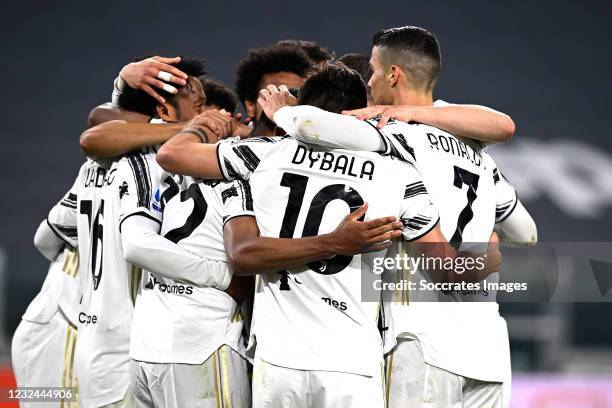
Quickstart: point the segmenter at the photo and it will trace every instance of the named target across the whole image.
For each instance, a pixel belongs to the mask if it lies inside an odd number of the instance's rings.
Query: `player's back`
[[[406,186],[421,178],[410,164],[374,153],[321,149],[306,145],[289,138],[256,138],[233,144],[220,146],[219,154],[225,174],[231,178],[238,176],[249,178],[256,217],[262,236],[285,238],[296,238],[314,236],[333,231],[344,217],[367,202],[369,206],[365,219],[401,215],[404,209]],[[378,303],[361,301],[362,274],[371,273],[362,269],[361,256],[336,256],[303,267],[281,272],[264,274],[256,291],[254,327],[259,357],[270,363],[299,369],[341,371],[373,376],[380,369],[381,341],[377,328]],[[438,216],[425,211],[422,215],[426,221],[422,228],[431,228]]]
[[[472,146],[460,138],[436,128],[420,124],[409,125],[397,122],[382,129],[393,154],[408,156],[415,160],[427,189],[439,210],[441,229],[446,239],[458,248],[484,252],[493,230],[496,217],[496,197],[494,177],[495,164],[479,146]],[[498,345],[503,343],[503,334],[505,323],[499,316],[494,296],[488,296],[488,291],[477,291],[473,293],[458,291],[436,292],[412,292],[408,295],[409,303],[397,299],[392,305],[394,336],[419,338],[426,362],[452,372],[473,378],[498,382],[505,377],[504,364],[499,363]],[[423,270],[409,271],[417,282],[431,279]],[[457,348],[467,352],[456,353]],[[469,302],[477,298],[482,302]]]
[[[239,304],[228,294],[213,287],[202,287],[163,277],[145,270],[138,301],[135,306],[130,349],[130,357],[135,360],[159,363],[200,364],[225,343],[241,354],[245,351],[241,334],[243,325]],[[163,212],[160,235],[182,247],[189,252],[212,261],[217,261],[229,271],[223,240],[224,202],[235,194],[238,183],[195,180],[191,178],[163,173],[159,189],[155,195],[153,206]]]
[[[95,161],[88,159],[80,168],[77,178],[69,191],[58,204],[53,207],[47,219],[49,226],[70,246],[77,250],[61,269],[71,269],[71,273],[61,273],[61,282],[58,282],[58,289],[61,293],[56,299],[65,315],[76,327],[81,324],[80,305],[88,284],[90,267],[91,215],[97,208],[106,173],[106,168]]]
[[[88,269],[80,317],[82,322],[79,332],[79,347],[77,351],[77,372],[82,389],[80,393],[87,405],[103,405],[122,399],[127,388],[129,361],[128,356],[130,327],[134,304],[142,271],[124,259],[120,230],[122,221],[128,217],[149,209],[154,188],[153,181],[158,179],[161,170],[155,161],[155,148],[146,148],[126,155],[113,163],[106,173],[98,204],[92,206],[92,213],[83,214],[91,220]]]
[[[453,243],[472,242],[488,242],[492,231],[495,219],[495,196],[492,169],[488,161],[484,159],[482,149],[478,146],[437,128],[421,124],[407,125],[399,122],[383,129],[385,133],[393,135],[388,140],[393,140],[396,147],[405,146],[405,150],[410,151],[422,176],[426,187],[437,205],[440,215],[442,232],[448,241]],[[408,127],[414,127],[409,134],[403,130]],[[419,185],[412,189],[418,191]]]

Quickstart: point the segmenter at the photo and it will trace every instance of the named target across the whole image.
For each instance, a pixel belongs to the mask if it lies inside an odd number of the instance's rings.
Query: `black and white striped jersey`
[[[60,304],[64,313],[77,327],[80,323],[80,304],[83,290],[88,287],[88,282],[90,278],[90,255],[92,215],[96,214],[100,199],[101,190],[104,185],[107,169],[95,161],[87,160],[81,167],[73,185],[63,198],[53,207],[48,216],[47,221],[53,231],[69,245],[77,250],[79,263],[78,268],[73,278],[63,277],[62,292],[60,299]]]
[[[441,228],[447,240],[458,244],[479,243],[478,248],[486,249],[495,222],[500,220],[513,208],[513,189],[500,177],[496,180],[495,173],[496,165],[479,144],[456,137],[443,130],[421,124],[409,124],[391,120],[384,128],[378,129],[376,121],[360,121],[354,118],[327,112],[317,108],[297,106],[280,108],[274,116],[275,122],[299,139],[316,145],[357,150],[377,151],[404,161],[414,163],[422,175],[424,185],[438,208]],[[391,336],[385,336],[385,340],[397,337],[419,338],[426,363],[460,375],[485,381],[506,381],[507,338],[505,323],[500,317],[493,296],[486,302],[461,302],[467,295],[458,292],[409,291],[397,290],[397,302],[385,302],[385,306],[392,311],[384,316],[392,316]],[[431,279],[425,271],[412,268],[409,272],[414,282],[426,282]],[[410,186],[406,195],[417,193],[419,186]],[[395,342],[388,342],[386,350],[391,350]],[[486,278],[490,281],[495,278],[494,274]]]
[[[485,251],[495,224],[508,216],[516,205],[516,193],[507,181],[501,176],[493,159],[478,144],[460,138],[436,128],[420,124],[411,125],[393,123],[382,128],[380,134],[388,147],[386,153],[415,160],[425,184],[440,212],[440,225],[447,240],[459,247],[480,251]],[[507,334],[504,320],[499,315],[494,295],[486,290],[479,302],[469,302],[470,294],[465,295],[459,292],[439,293],[410,293],[409,302],[395,302],[390,305],[394,335],[398,337],[418,337],[426,362],[456,374],[485,381],[505,381],[508,370]],[[425,271],[417,270],[412,277],[417,281],[429,278]],[[419,131],[409,137],[406,133],[411,127]],[[493,273],[485,279],[492,282],[499,277]],[[459,348],[465,353],[456,353]]]
[[[230,295],[217,287],[200,286],[181,280],[171,279],[155,273],[155,269],[147,265],[152,271],[145,271],[138,300],[135,307],[130,345],[130,357],[135,360],[157,363],[201,364],[225,343],[239,353],[244,354],[244,342],[242,338],[243,320],[240,313],[240,307]],[[225,268],[231,278],[231,269],[228,263],[223,240],[223,223],[236,216],[253,215],[251,198],[248,189],[243,187],[241,182],[203,181],[164,172],[151,205],[163,214],[159,234],[166,240],[157,244],[157,252],[163,246],[175,244],[192,254],[218,264],[218,268]],[[176,268],[188,268],[177,263]],[[197,269],[202,274],[210,271]],[[153,253],[149,257],[153,259],[157,254]]]
[[[79,196],[77,200],[81,209],[79,215],[83,221],[88,223],[91,240],[89,247],[89,259],[82,274],[84,278],[82,307],[80,315],[79,344],[76,361],[80,387],[80,394],[85,405],[105,405],[124,397],[129,381],[129,364],[128,351],[132,315],[142,270],[126,261],[124,257],[120,232],[122,223],[129,217],[142,216],[161,223],[161,213],[152,208],[152,204],[162,170],[155,160],[156,148],[151,147],[129,153],[113,163],[102,178],[102,186],[93,197]]]
[[[218,144],[218,157],[225,179],[248,179],[253,199],[253,207],[262,236],[286,238],[310,237],[333,231],[344,217],[367,202],[369,206],[365,219],[396,215],[404,221],[404,235],[407,240],[416,239],[430,231],[438,221],[438,215],[420,175],[412,164],[375,153],[320,149],[300,143],[291,138],[272,138],[262,137],[238,141],[226,141]],[[361,279],[369,270],[362,271],[361,256],[337,256],[285,271],[261,275],[255,297],[254,326],[258,356],[269,363],[297,369],[339,371],[373,376],[379,371],[382,354],[381,338],[377,328],[378,303],[361,302]]]

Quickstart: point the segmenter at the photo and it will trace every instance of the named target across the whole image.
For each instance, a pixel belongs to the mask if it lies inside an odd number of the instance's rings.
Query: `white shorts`
[[[384,408],[384,386],[382,376],[382,366],[380,375],[373,377],[347,373],[326,371],[311,371],[294,369],[277,366],[265,362],[256,356],[253,372],[253,408]]]
[[[250,387],[246,360],[238,353],[228,346],[224,345],[202,364],[198,365],[171,363],[150,363],[133,360],[130,361],[130,380],[136,408],[152,407],[161,408],[180,408],[187,407],[210,408],[249,408],[251,402]]]
[[[398,344],[386,357],[386,396],[389,408],[503,408],[505,399],[503,383],[486,382],[464,377],[425,363],[420,345],[418,340],[404,339],[398,339]]]
[[[123,399],[119,401],[106,405],[100,408],[133,408],[134,406],[134,401],[133,396],[131,391],[131,387],[128,387],[128,389]]]
[[[75,377],[74,364],[75,349],[77,340],[77,330],[65,317],[62,313],[58,310],[47,324],[43,324],[22,320],[16,330],[12,340],[12,365],[18,387],[77,387],[77,381]],[[38,402],[34,403],[21,403],[21,407],[33,407],[37,408],[56,407],[62,404],[57,402]],[[77,406],[76,402],[66,402],[62,405],[68,408]]]

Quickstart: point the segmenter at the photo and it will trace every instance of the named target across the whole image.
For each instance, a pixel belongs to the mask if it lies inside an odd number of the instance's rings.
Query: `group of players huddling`
[[[35,234],[35,246],[52,262],[43,288],[27,310],[13,338],[13,365],[18,385],[68,387],[77,390],[78,402],[62,401],[50,406],[111,407],[507,407],[509,403],[510,366],[507,328],[494,301],[477,301],[479,295],[443,291],[434,298],[415,299],[403,292],[377,302],[362,300],[362,276],[372,272],[362,266],[362,254],[383,256],[391,250],[416,251],[447,258],[487,255],[487,264],[461,276],[439,270],[411,270],[408,274],[434,282],[496,280],[500,265],[499,241],[525,246],[538,240],[535,224],[485,149],[487,144],[505,142],[513,136],[514,124],[507,115],[482,106],[449,104],[432,98],[440,66],[440,49],[434,35],[418,26],[384,29],[374,35],[371,57],[351,54],[335,60],[331,52],[313,42],[288,40],[250,51],[236,69],[236,94],[205,75],[202,62],[189,58],[148,57],[124,66],[114,83],[113,102],[95,108],[80,141],[87,158],[69,192],[53,207]],[[247,115],[235,114],[238,99]],[[478,252],[467,243],[486,243]]]

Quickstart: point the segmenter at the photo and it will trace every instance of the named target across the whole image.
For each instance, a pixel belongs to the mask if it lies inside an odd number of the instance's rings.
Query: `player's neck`
[[[433,96],[432,92],[427,92],[417,91],[413,89],[409,88],[405,88],[401,89],[398,89],[394,98],[394,105],[404,105],[425,106],[429,106],[433,105]]]

